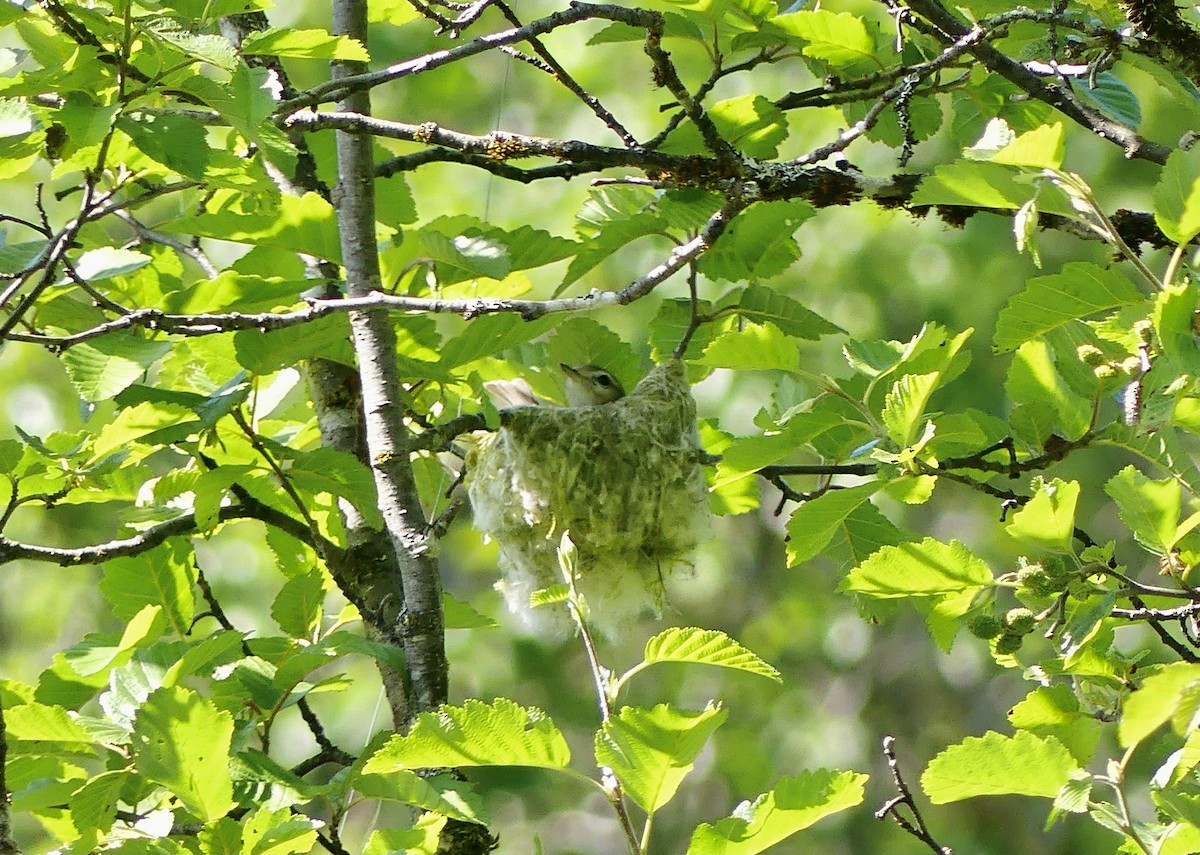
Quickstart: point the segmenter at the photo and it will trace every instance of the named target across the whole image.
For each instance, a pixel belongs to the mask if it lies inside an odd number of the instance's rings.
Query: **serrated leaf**
[[[170,342],[148,340],[131,333],[126,335],[111,335],[73,346],[60,358],[72,383],[82,400],[94,403],[112,398],[141,378],[150,366],[170,352]]]
[[[1155,223],[1173,242],[1180,244],[1187,243],[1200,233],[1200,147],[1189,150],[1176,149],[1169,155],[1153,193]]]
[[[362,514],[367,524],[376,528],[382,528],[382,517],[377,504],[374,477],[366,466],[351,454],[328,447],[322,447],[297,454],[287,475],[299,489],[315,494],[325,492],[348,501]]]
[[[647,642],[644,653],[644,663],[683,662],[729,668],[763,676],[780,682],[781,678],[777,670],[723,632],[692,627],[671,628],[654,636]]]
[[[713,731],[725,721],[727,713],[719,707],[711,706],[702,711],[681,710],[660,703],[651,709],[624,707],[602,725],[595,738],[595,758],[598,766],[610,768],[621,783],[623,792],[651,815],[671,800]]]
[[[93,830],[105,834],[111,829],[117,810],[122,788],[129,782],[130,775],[123,771],[109,771],[100,774],[90,780],[72,795],[70,805],[71,820],[77,831],[83,832]]]
[[[1130,529],[1138,541],[1156,554],[1163,555],[1174,544],[1182,505],[1182,487],[1176,479],[1151,480],[1133,466],[1127,466],[1105,483],[1105,491],[1115,502],[1121,519]]]
[[[812,312],[803,305],[777,290],[753,283],[742,292],[737,311],[739,315],[760,324],[770,322],[790,337],[808,340],[816,340],[825,335],[844,333],[843,329]]]
[[[748,280],[759,281],[777,276],[786,271],[800,256],[800,248],[793,236],[798,228],[814,214],[814,209],[806,203],[783,201],[772,201],[758,204],[738,216],[718,242],[699,258],[698,269],[709,278],[732,282]]]
[[[1079,482],[1056,479],[1049,482],[1036,479],[1032,498],[1013,517],[1006,527],[1008,534],[1023,543],[1061,554],[1070,552],[1074,535],[1075,511],[1080,492]]]
[[[1142,118],[1141,106],[1136,94],[1118,77],[1108,70],[1095,75],[1094,85],[1078,83],[1072,86],[1074,93],[1085,102],[1089,102],[1107,116],[1135,130],[1140,126]]]
[[[346,61],[369,62],[371,56],[361,42],[347,36],[335,36],[324,30],[310,29],[273,28],[263,31],[251,33],[241,43],[242,54],[323,59],[333,59]]]
[[[82,253],[74,264],[75,271],[81,278],[91,282],[98,281],[134,272],[152,263],[153,259],[149,256],[135,251],[112,247],[103,247]]]
[[[994,577],[989,567],[963,544],[955,540],[945,544],[930,537],[919,542],[885,546],[851,571],[840,585],[841,589],[875,598],[940,597],[981,590],[994,584]]]
[[[281,195],[272,205],[255,210],[249,200],[241,199],[235,192],[220,190],[207,201],[206,213],[179,219],[170,224],[173,229],[190,234],[249,244],[270,246],[309,254],[334,262],[341,262],[341,250],[334,210],[328,202],[315,193],[307,193],[302,196]]]
[[[1146,297],[1118,270],[1084,262],[1069,262],[1060,273],[1027,280],[1025,289],[1012,297],[998,315],[994,340],[995,349],[1002,352],[1013,350],[1028,340],[1044,334],[1073,320],[1085,318],[1108,310],[1145,301]]]
[[[1044,125],[1022,134],[994,154],[991,158],[992,162],[1006,165],[1052,169],[1058,169],[1061,165],[1065,150],[1064,137],[1064,126],[1060,121],[1050,125]]]
[[[785,114],[770,100],[760,95],[748,94],[717,102],[709,108],[708,113],[722,138],[750,157],[768,159],[776,157],[779,144],[787,137],[788,129]],[[671,153],[682,154],[698,153],[704,150],[703,140],[696,127],[689,122],[672,134],[661,150]]]
[[[882,414],[882,418],[890,437],[901,449],[906,448],[912,443],[930,397],[940,382],[940,375],[936,373],[928,374],[906,374],[894,383],[887,396]]]
[[[143,18],[141,25],[149,33],[187,55],[199,59],[228,71],[232,71],[237,68],[238,62],[236,51],[228,39],[218,35],[198,33],[183,29],[174,19],[165,17]]]
[[[705,350],[698,363],[715,368],[729,368],[743,370],[780,370],[793,372],[799,369],[799,349],[795,342],[772,323],[761,324],[747,323],[741,328],[727,331],[716,338]]]
[[[564,768],[570,760],[569,748],[561,733],[544,713],[535,708],[523,708],[508,699],[497,699],[491,704],[469,699],[462,707],[444,706],[434,713],[424,713],[418,716],[409,733],[392,737],[387,744],[368,760],[363,770],[365,774],[384,774],[399,769],[417,769],[433,767],[504,766],[527,766],[552,769]]]
[[[1092,411],[1092,400],[1080,396],[1068,384],[1056,366],[1057,355],[1051,346],[1043,339],[1025,341],[1018,349],[1009,370],[1004,388],[1014,402],[1026,405],[1046,429],[1066,438],[1074,438],[1083,434],[1090,426]]]
[[[398,801],[465,822],[485,824],[490,820],[482,800],[465,782],[456,780],[444,775],[427,778],[407,770],[395,770],[385,775],[373,774],[354,777],[354,789],[365,797]]]
[[[775,788],[759,796],[752,802],[744,802],[737,807],[732,815],[713,824],[704,823],[697,827],[688,845],[687,855],[754,855],[812,825],[823,818],[861,803],[868,776],[859,773],[823,770],[802,772],[798,775],[781,779]]]
[[[1156,297],[1152,318],[1163,353],[1183,371],[1194,373],[1200,372],[1200,343],[1197,339],[1194,320],[1198,302],[1198,290],[1193,283],[1182,283],[1165,287]]]
[[[1026,731],[1019,731],[1011,738],[992,731],[981,737],[970,737],[944,750],[930,762],[921,778],[922,788],[933,804],[943,804],[984,795],[1018,794],[1053,799],[1080,768],[1066,748],[1054,737],[1039,737]]]
[[[788,521],[787,560],[788,567],[793,567],[819,554],[836,534],[845,528],[847,519],[855,509],[868,500],[882,485],[876,482],[838,490],[831,490],[805,503],[795,510]]]
[[[284,584],[272,604],[271,615],[282,631],[294,638],[301,639],[310,638],[315,627],[319,625],[322,616],[325,596],[325,578],[319,569],[313,569],[307,573],[289,578]]]
[[[805,55],[843,68],[865,61],[874,62],[874,42],[862,18],[847,12],[835,12],[821,10],[803,11],[776,16],[771,21],[772,26],[780,28],[787,34],[800,37],[805,43],[802,49]]]
[[[1140,686],[1125,701],[1118,727],[1118,738],[1122,747],[1129,748],[1139,743],[1173,718],[1185,695],[1200,685],[1200,665],[1184,662],[1176,662],[1165,666],[1142,680]]]
[[[6,706],[4,712],[7,738],[11,740],[21,740],[31,742],[64,743],[75,743],[81,745],[90,745],[95,742],[94,738],[61,707],[42,703],[27,703],[16,706]]]
[[[105,562],[99,586],[101,592],[111,605],[112,613],[118,618],[128,621],[148,605],[161,606],[169,626],[181,636],[189,633],[195,610],[194,592],[195,572],[190,549],[185,544],[172,542],[142,556],[116,558]]]
[[[134,726],[131,745],[135,766],[142,775],[168,788],[202,822],[224,815],[234,806],[232,784],[228,764],[234,726],[232,716],[185,687],[176,686],[157,689],[138,710]]]
[[[447,340],[441,349],[441,367],[451,369],[523,344],[554,328],[564,319],[560,316],[548,315],[533,321],[523,321],[518,315],[509,313],[499,313],[482,316],[473,320],[462,333]]]
[[[1033,184],[1019,182],[1017,170],[1004,164],[985,162],[960,161],[937,167],[932,174],[924,179],[913,195],[912,205],[962,205],[976,207],[1018,209],[1032,198],[1035,192]]]

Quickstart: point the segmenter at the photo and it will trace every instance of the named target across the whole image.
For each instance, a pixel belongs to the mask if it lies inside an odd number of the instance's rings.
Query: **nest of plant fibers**
[[[645,612],[660,613],[664,600],[664,580],[673,572],[691,568],[694,549],[708,530],[707,494],[693,400],[682,362],[673,359],[651,370],[629,395],[613,403],[580,407],[526,406],[501,410],[501,428],[482,443],[468,461],[470,475],[467,487],[477,527],[498,542],[504,579],[499,585],[512,609],[538,629],[553,629],[567,618],[564,608],[530,610],[530,593],[564,582],[557,552],[563,533],[568,532],[577,549],[577,588],[588,604],[593,624],[613,631]]]

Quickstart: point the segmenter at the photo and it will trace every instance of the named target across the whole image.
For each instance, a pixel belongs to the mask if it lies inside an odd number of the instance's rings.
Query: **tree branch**
[[[399,630],[404,642],[407,675],[407,707],[395,722],[399,728],[409,723],[418,713],[435,709],[448,699],[448,666],[445,652],[440,575],[429,549],[427,529],[412,470],[397,368],[395,331],[386,312],[355,309],[349,314],[362,391],[366,449],[391,547],[399,563],[400,591],[405,606]],[[336,136],[338,185],[333,197],[337,213],[347,292],[351,298],[364,297],[380,290],[380,271],[375,239],[373,139],[369,136],[340,132]],[[367,0],[337,0],[334,4],[334,32],[367,43]],[[369,88],[350,87],[339,90],[345,94],[338,109],[353,112],[370,122]],[[362,62],[334,61],[334,83],[343,83],[363,67]]]
[[[113,540],[103,544],[71,548],[41,546],[22,543],[0,536],[0,565],[17,560],[28,560],[58,564],[63,567],[95,564],[116,558],[140,555],[160,545],[172,537],[188,535],[199,531],[193,511],[153,526],[133,537]],[[264,504],[220,507],[217,517],[221,522],[244,519],[256,519],[281,530],[337,561],[342,553],[341,548],[327,540],[313,541],[314,535],[305,524]]]
[[[971,47],[970,52],[991,71],[1002,76],[1031,96],[1048,104],[1101,138],[1110,140],[1123,148],[1127,158],[1140,158],[1163,164],[1171,151],[1168,147],[1146,140],[1124,125],[1079,102],[1066,88],[1048,82],[1019,63],[1009,58],[985,41]],[[910,0],[907,7],[932,23],[944,33],[947,42],[962,39],[970,30],[936,0]]]

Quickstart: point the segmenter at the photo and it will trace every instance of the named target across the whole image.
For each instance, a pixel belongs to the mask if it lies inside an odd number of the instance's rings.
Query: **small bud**
[[[1023,641],[1023,636],[1006,633],[998,637],[995,643],[995,653],[1002,655],[1010,655],[1016,653],[1022,645]]]
[[[989,640],[999,635],[1003,630],[1000,622],[992,613],[981,613],[972,617],[967,625],[970,632],[976,637],[985,640]]]
[[[1079,359],[1086,364],[1095,367],[1104,364],[1105,360],[1103,352],[1097,346],[1090,344],[1083,344],[1077,347],[1076,352]]]
[[[1118,376],[1118,371],[1113,365],[1105,363],[1097,366],[1093,368],[1093,373],[1096,378],[1102,380],[1112,378]]]
[[[1029,608],[1017,607],[1008,611],[1005,616],[1003,622],[1007,634],[1025,635],[1032,631],[1035,625],[1035,616]]]

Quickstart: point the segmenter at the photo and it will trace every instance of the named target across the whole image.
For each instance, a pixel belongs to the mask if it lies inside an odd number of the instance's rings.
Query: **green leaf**
[[[38,703],[28,703],[17,706],[7,706],[4,711],[7,739],[60,744],[92,745],[96,740],[61,707]]]
[[[922,788],[933,804],[943,804],[984,795],[1018,794],[1053,799],[1080,768],[1068,750],[1055,738],[1038,736],[1027,731],[1019,731],[1011,738],[991,731],[982,737],[970,737],[938,754],[928,765],[921,779]]]
[[[341,262],[341,251],[334,210],[331,205],[317,194],[309,192],[301,196],[281,195],[270,205],[256,209],[249,200],[232,191],[215,192],[205,205],[206,213],[179,219],[170,224],[172,228],[185,233],[243,243],[276,247],[309,254],[334,262]]]
[[[772,201],[757,204],[734,219],[730,227],[716,244],[698,260],[698,270],[710,279],[734,282],[748,280],[759,281],[777,276],[787,271],[800,256],[800,248],[793,236],[798,228],[816,212],[806,203],[783,201]]]
[[[99,586],[101,592],[111,605],[113,615],[128,622],[147,605],[161,606],[171,628],[181,636],[189,633],[195,610],[193,587],[196,575],[190,548],[184,542],[171,542],[149,553],[139,556],[116,558],[105,562]]]
[[[748,94],[717,102],[709,108],[708,113],[722,138],[750,157],[767,159],[776,158],[779,144],[787,138],[788,130],[785,114],[770,100],[760,95]],[[698,153],[704,149],[702,138],[694,125],[688,123],[671,135],[663,150],[672,153]],[[765,205],[778,204],[795,206],[795,203],[769,203]]]
[[[1019,180],[1017,171],[1003,164],[984,162],[959,161],[954,163],[937,167],[932,174],[923,180],[912,197],[912,205],[960,205],[976,207],[1018,209],[1035,195],[1033,185]]]
[[[446,629],[494,628],[499,626],[497,621],[480,613],[464,602],[443,591],[442,599],[445,624]]]
[[[1121,520],[1129,527],[1138,542],[1157,554],[1163,555],[1174,545],[1182,504],[1182,487],[1176,479],[1151,480],[1130,464],[1106,482],[1105,491],[1116,503]]]
[[[894,525],[873,503],[865,502],[856,507],[847,517],[821,552],[842,566],[856,566],[885,546],[895,546],[912,538]]]
[[[775,788],[759,796],[752,802],[742,802],[732,815],[713,824],[704,823],[697,827],[688,846],[687,855],[755,855],[826,817],[861,803],[864,796],[864,786],[868,776],[858,773],[842,771],[816,770],[781,779]]]
[[[100,774],[90,780],[72,795],[70,803],[71,820],[76,829],[81,831],[93,829],[105,835],[112,827],[123,787],[128,784],[131,776],[125,771],[109,771]]]
[[[285,633],[296,639],[309,639],[321,620],[325,595],[325,575],[318,569],[313,569],[307,573],[295,576],[287,580],[276,597],[271,608],[271,616]]]
[[[441,350],[440,359],[442,368],[451,369],[521,345],[549,331],[564,320],[561,315],[548,315],[533,321],[524,321],[516,313],[498,313],[482,316],[473,320],[463,332],[447,340]]]
[[[771,25],[780,28],[788,35],[797,36],[805,42],[803,53],[807,56],[827,62],[838,67],[845,67],[866,61],[874,62],[874,41],[861,18],[848,12],[834,12],[822,9],[813,11],[803,11],[777,16],[771,20]]]
[[[1109,70],[1096,75],[1094,79],[1095,86],[1076,83],[1071,88],[1078,97],[1085,102],[1089,102],[1109,117],[1135,130],[1140,126],[1142,118],[1140,102],[1131,88]]]
[[[1057,122],[1052,125],[1044,125],[1022,134],[999,150],[990,158],[991,162],[1013,166],[1057,169],[1061,167],[1065,149],[1063,123]]]
[[[970,552],[966,546],[956,540],[946,544],[927,537],[918,543],[905,543],[884,547],[851,571],[840,588],[874,598],[938,597],[982,590],[994,584],[994,577],[987,564]]]
[[[610,768],[621,783],[623,792],[651,815],[671,800],[713,731],[725,721],[727,713],[719,707],[710,706],[702,711],[679,710],[661,703],[652,709],[624,707],[602,725],[595,738],[596,765]]]
[[[1169,155],[1153,194],[1155,223],[1175,243],[1181,244],[1189,242],[1200,233],[1200,148],[1195,147],[1190,150],[1176,149]]]
[[[317,829],[323,824],[319,821],[291,812],[287,807],[279,808],[269,804],[262,804],[243,820],[241,851],[266,855],[296,855],[310,852],[318,838]]]
[[[790,337],[808,340],[816,340],[825,335],[844,333],[843,329],[812,312],[801,304],[775,289],[753,283],[742,292],[737,311],[739,315],[760,324],[771,323]]]
[[[1195,314],[1198,302],[1198,290],[1193,283],[1182,283],[1164,288],[1157,296],[1152,317],[1155,329],[1164,354],[1182,371],[1200,374],[1200,342],[1196,339]]]
[[[522,708],[508,699],[497,699],[491,705],[472,698],[461,707],[443,706],[435,713],[424,713],[419,716],[408,734],[394,736],[364,766],[364,774],[385,774],[398,769],[417,769],[443,766],[458,767],[481,766],[527,766],[551,769],[565,768],[570,758],[568,746],[561,733],[544,713],[535,708]]]
[[[698,363],[715,368],[782,370],[792,372],[799,370],[799,346],[772,323],[761,324],[747,323],[741,328],[727,331],[716,338],[705,350]]]
[[[398,769],[385,774],[363,774],[353,778],[353,788],[365,797],[403,802],[465,822],[485,824],[490,820],[481,799],[465,782],[454,779],[447,775],[424,777],[408,770]]]
[[[1046,427],[1066,438],[1080,437],[1090,426],[1092,410],[1091,400],[1079,396],[1068,384],[1056,366],[1058,356],[1049,344],[1041,338],[1024,342],[1018,349],[1009,370],[1005,388],[1014,402],[1028,405],[1038,416]]]
[[[93,282],[127,274],[140,269],[152,263],[153,259],[149,256],[135,251],[111,247],[102,247],[82,254],[74,263],[75,272],[83,279]]]
[[[994,340],[995,349],[1002,352],[1015,349],[1025,342],[1059,327],[1071,321],[1123,306],[1144,302],[1146,297],[1116,268],[1103,268],[1087,262],[1070,262],[1057,274],[1029,279],[1024,290],[1015,295],[998,315]]]
[[[1183,703],[1188,703],[1194,714],[1195,708],[1195,694],[1200,685],[1200,665],[1193,663],[1177,662],[1162,667],[1142,680],[1139,688],[1130,695],[1123,705],[1121,718],[1118,724],[1118,736],[1121,747],[1127,748],[1137,745],[1161,726],[1175,717]],[[1177,732],[1183,732],[1183,728],[1176,728]]]
[[[109,335],[73,346],[63,354],[62,361],[73,386],[84,401],[94,403],[112,398],[141,378],[152,365],[171,351],[171,344],[165,341],[149,341],[134,333]]]
[[[1015,727],[1044,737],[1049,736],[1055,737],[1066,746],[1078,763],[1085,766],[1093,757],[1102,732],[1095,725],[1095,718],[1081,710],[1079,701],[1068,686],[1062,685],[1037,687],[1007,713],[1009,721]]]
[[[1080,483],[1075,481],[1065,482],[1057,478],[1047,483],[1040,478],[1034,481],[1034,491],[1030,501],[1014,514],[1006,529],[1009,535],[1022,542],[1048,551],[1062,554],[1071,552],[1074,533],[1076,505],[1080,494]]]
[[[272,28],[264,31],[252,33],[243,40],[241,50],[243,54],[322,59],[332,59],[348,61],[369,62],[370,56],[362,43],[347,36],[335,36],[324,30]]]
[[[882,485],[875,482],[839,490],[831,490],[805,503],[795,510],[788,522],[787,565],[793,567],[819,554],[835,535],[845,528],[847,519],[855,509],[868,500]]]
[[[916,435],[916,430],[923,416],[930,397],[939,384],[940,375],[936,373],[928,374],[906,374],[894,383],[887,397],[882,414],[883,421],[887,428],[889,437],[902,449],[911,445]]]
[[[344,314],[338,313],[303,324],[284,328],[265,333],[257,330],[244,330],[234,333],[233,341],[238,363],[252,374],[270,374],[308,359],[323,358],[353,365],[353,351],[349,341],[349,322]]]
[[[351,454],[326,446],[297,454],[287,475],[299,489],[314,494],[325,493],[349,501],[363,516],[367,524],[375,528],[382,528],[383,523],[377,502],[374,476],[364,464]]]
[[[226,71],[234,71],[238,66],[238,59],[233,46],[229,40],[219,35],[194,32],[183,28],[172,18],[157,16],[143,18],[141,22],[145,32],[189,56],[211,64]]]
[[[168,788],[202,822],[224,815],[234,806],[232,784],[228,766],[230,749],[234,726],[232,716],[185,687],[176,686],[161,688],[152,693],[139,710],[135,721],[131,746],[137,770],[148,778]]]
[[[827,412],[811,412],[798,414],[789,421],[782,432],[733,438],[718,450],[712,452],[722,455],[710,480],[710,490],[715,491],[749,476],[766,466],[777,462],[827,432],[839,428],[843,423],[835,414]]]
[[[643,663],[683,662],[716,666],[735,669],[781,681],[780,672],[723,632],[692,627],[673,627],[654,636],[646,644]]]

